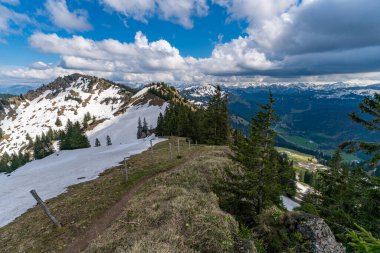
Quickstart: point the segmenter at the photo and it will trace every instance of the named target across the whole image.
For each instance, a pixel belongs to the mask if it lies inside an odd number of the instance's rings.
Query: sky
[[[142,84],[159,81],[177,84],[223,83],[236,85],[250,83],[289,83],[296,82],[327,83],[342,82],[362,84],[380,83],[380,0],[179,0],[0,0],[0,85],[48,83],[59,76],[80,73],[93,75],[128,84]]]

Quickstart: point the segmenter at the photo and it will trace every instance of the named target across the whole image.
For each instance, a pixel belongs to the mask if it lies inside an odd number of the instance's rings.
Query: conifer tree
[[[208,104],[206,112],[206,135],[208,139],[208,144],[221,145],[226,144],[228,140],[229,134],[229,124],[228,113],[227,96],[223,96],[220,86],[217,86],[214,96],[211,99]]]
[[[137,139],[141,139],[143,134],[143,129],[141,121],[141,120],[140,116],[138,120],[137,135]]]
[[[380,131],[380,94],[375,93],[373,97],[367,97],[359,104],[359,108],[362,115],[358,115],[358,114],[354,112],[350,114],[352,121],[359,123],[369,130],[372,131]],[[375,142],[353,141],[349,141],[340,145],[340,148],[346,151],[351,153],[356,152],[361,150],[372,156],[371,162],[374,164],[380,160],[380,142]]]
[[[36,136],[36,140],[35,141],[33,151],[34,149],[34,158],[37,159],[41,159],[53,153],[53,150],[51,146],[51,140],[49,140],[48,136],[43,133],[41,136]]]
[[[60,149],[63,150],[68,150],[91,147],[90,146],[89,141],[86,135],[79,122],[75,122],[74,124],[69,120],[68,120],[64,134],[62,134],[62,136],[60,144]]]
[[[254,225],[254,217],[262,212],[264,208],[273,204],[281,205],[280,194],[286,194],[291,195],[295,193],[295,188],[294,181],[295,175],[290,161],[275,150],[274,145],[275,132],[271,128],[275,122],[276,118],[273,106],[274,102],[271,92],[267,104],[259,105],[260,110],[256,112],[250,125],[251,132],[249,137],[245,137],[238,131],[235,132],[232,147],[234,152],[233,159],[242,165],[243,172],[240,174],[229,173],[230,181],[224,182],[219,186],[219,190],[223,193],[220,198],[222,207],[226,209],[237,216],[239,220],[249,226]]]
[[[106,139],[107,143],[107,147],[108,146],[112,145],[111,139],[109,135],[107,135]]]
[[[164,136],[164,128],[163,130],[164,119],[163,115],[160,111],[159,117],[158,115],[157,123],[156,132],[157,136]]]
[[[98,138],[96,138],[95,141],[95,147],[97,147],[101,146],[101,144]]]
[[[147,137],[149,133],[148,123],[147,122],[145,118],[145,116],[143,120],[142,132],[144,137]]]
[[[303,211],[312,213],[324,218],[339,240],[345,241],[347,239],[345,235],[348,229],[352,229],[356,230],[355,223],[376,234],[380,234],[380,227],[376,225],[380,223],[380,182],[375,178],[367,175],[363,170],[358,167],[350,170],[343,162],[339,151],[336,151],[328,164],[330,168],[327,170],[318,171],[318,178],[315,186],[315,190],[304,197],[301,207]]]
[[[62,125],[62,123],[59,117],[58,116],[55,122],[55,124],[57,127],[61,127]]]

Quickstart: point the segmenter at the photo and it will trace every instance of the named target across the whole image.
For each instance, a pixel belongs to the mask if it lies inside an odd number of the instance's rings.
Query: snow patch
[[[100,139],[102,146],[66,151],[60,151],[45,158],[28,163],[15,171],[9,175],[0,173],[0,227],[5,226],[19,216],[34,206],[36,202],[30,194],[30,190],[35,189],[44,201],[45,200],[55,197],[66,191],[69,186],[97,178],[100,173],[107,169],[117,165],[126,157],[131,155],[140,153],[149,148],[151,138],[157,143],[163,140],[152,137],[138,140],[136,135],[138,118],[146,118],[149,124],[155,127],[159,113],[164,111],[167,105],[166,103],[162,106],[150,106],[146,105],[130,107],[124,114],[109,120],[100,125],[88,133],[91,144],[94,145],[95,137]],[[106,146],[106,135],[110,135],[113,146]]]

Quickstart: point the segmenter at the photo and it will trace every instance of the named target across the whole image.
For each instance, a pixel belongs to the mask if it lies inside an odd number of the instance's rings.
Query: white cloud
[[[66,0],[48,0],[45,2],[45,6],[49,14],[51,20],[56,26],[65,30],[69,32],[80,31],[86,31],[92,29],[91,25],[88,21],[88,15],[86,10],[82,10],[80,9],[70,12],[67,5]]]
[[[9,34],[17,33],[21,32],[17,28],[21,27],[30,22],[30,19],[26,15],[18,13],[0,4],[0,32],[6,35]]]
[[[130,43],[125,43],[111,39],[96,41],[79,36],[74,36],[70,38],[62,38],[55,34],[51,34],[35,33],[28,39],[31,46],[43,52],[48,53],[57,54],[61,56],[60,68],[74,71],[99,72],[103,75],[105,73],[128,81],[133,79],[140,80],[153,80],[158,77],[166,79],[162,81],[187,80],[191,80],[192,72],[192,63],[195,59],[187,57],[182,57],[177,49],[164,40],[149,42],[145,35],[137,31],[134,42]],[[36,63],[37,67],[41,65]]]
[[[193,28],[192,16],[205,16],[208,12],[207,0],[180,0],[182,1],[174,0],[101,0],[99,1],[109,8],[126,16],[147,23],[149,18],[156,16],[164,20],[167,20],[181,25],[187,28]]]
[[[45,70],[50,68],[49,64],[47,64],[41,61],[37,61],[37,62],[32,63],[29,68],[32,69],[41,70]]]
[[[31,46],[43,52],[57,54],[61,56],[61,60],[60,67],[67,69],[89,71],[100,71],[112,73],[122,77],[126,80],[146,78],[148,80],[154,80],[150,77],[159,76],[164,77],[170,81],[178,81],[193,82],[205,79],[207,75],[239,75],[254,70],[260,71],[276,68],[276,63],[268,60],[264,54],[251,47],[252,40],[248,37],[242,37],[225,44],[218,44],[213,51],[211,57],[198,59],[190,57],[185,57],[181,56],[179,50],[171,45],[165,40],[161,40],[149,42],[146,36],[137,31],[134,42],[130,43],[125,43],[111,39],[96,41],[79,36],[74,36],[70,38],[62,38],[55,34],[51,34],[35,33],[28,39]]]

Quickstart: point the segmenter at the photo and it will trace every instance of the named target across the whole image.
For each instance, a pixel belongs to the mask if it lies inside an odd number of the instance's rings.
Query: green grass
[[[183,139],[181,139],[182,146],[181,159],[177,159],[169,160],[168,149],[168,141],[157,144],[154,148],[154,157],[149,150],[139,155],[133,156],[127,161],[130,166],[128,182],[125,182],[125,173],[123,164],[105,171],[95,180],[83,183],[69,187],[67,192],[47,201],[47,204],[53,215],[63,224],[63,228],[58,228],[54,227],[39,207],[35,207],[30,209],[24,214],[11,223],[0,229],[0,252],[55,252],[64,249],[66,245],[79,235],[83,233],[89,225],[108,209],[112,206],[123,196],[125,192],[144,178],[150,176],[177,166],[202,154],[211,148],[201,145],[195,146],[189,151],[186,146]],[[174,146],[177,142],[177,139],[170,139]]]
[[[213,147],[198,157],[181,165],[178,169],[161,175],[141,189],[137,195],[129,203],[124,211],[116,221],[87,248],[86,252],[155,252],[159,253],[174,252],[235,252],[236,246],[236,237],[238,233],[238,224],[232,216],[219,209],[218,198],[213,192],[212,185],[218,180],[226,176],[224,168],[234,166],[226,154],[227,149],[223,147]]]
[[[310,162],[317,163],[315,156],[310,155],[306,154],[293,150],[285,148],[280,147],[276,147],[276,149],[280,152],[284,152],[288,154],[289,158],[296,161],[305,162]]]

